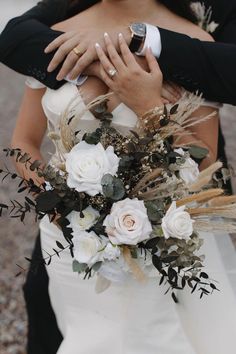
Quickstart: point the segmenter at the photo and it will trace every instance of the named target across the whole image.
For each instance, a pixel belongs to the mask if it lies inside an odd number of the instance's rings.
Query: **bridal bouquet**
[[[39,186],[32,180],[27,181],[6,169],[0,171],[5,178],[9,176],[13,179],[20,178],[18,193],[26,191],[35,194],[35,198],[25,196],[24,204],[13,200],[11,205],[0,204],[0,213],[4,209],[8,210],[12,216],[24,221],[26,213],[35,211],[37,220],[47,216],[60,226],[68,246],[64,246],[58,240],[51,255],[41,261],[49,265],[54,255],[58,256],[68,248],[72,257],[72,269],[86,278],[97,275],[100,282],[97,291],[102,291],[112,282],[127,282],[131,276],[144,283],[148,277],[158,277],[160,285],[164,283],[168,286],[166,292],[172,290],[172,297],[176,301],[174,290],[189,286],[192,292],[199,290],[201,296],[209,294],[218,288],[203,269],[205,256],[200,253],[203,242],[199,235],[199,231],[225,230],[234,231],[236,227],[233,221],[236,217],[236,198],[223,196],[222,180],[227,178],[227,171],[223,169],[221,163],[217,162],[204,171],[199,172],[197,161],[201,161],[207,154],[207,150],[196,146],[178,147],[178,137],[183,133],[183,129],[197,123],[189,116],[201,104],[201,98],[192,95],[188,100],[172,107],[169,112],[164,108],[163,112],[156,110],[147,113],[140,128],[123,135],[116,126],[112,124],[112,114],[106,112],[106,99],[97,100],[88,107],[98,119],[99,125],[95,130],[83,135],[76,129],[80,117],[76,116],[74,109],[70,109],[63,115],[59,132],[50,131],[49,135],[56,147],[56,153],[47,167],[41,168],[39,161],[32,161],[29,155],[18,149],[4,149],[6,154],[45,179],[46,183]]]

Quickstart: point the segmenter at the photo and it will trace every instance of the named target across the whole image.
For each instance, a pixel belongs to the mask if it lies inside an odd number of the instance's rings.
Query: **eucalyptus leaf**
[[[34,171],[39,168],[42,163],[41,161],[37,160],[35,160],[30,166],[30,170],[33,171]]]
[[[125,193],[125,189],[123,183],[120,179],[109,174],[105,174],[107,175],[104,175],[101,182],[104,196],[113,200],[117,200],[116,201],[120,200],[124,197]]]
[[[106,113],[107,109],[107,101],[108,100],[104,101],[99,104],[94,108],[94,112],[98,114],[101,114]]]
[[[160,220],[163,216],[163,214],[161,208],[161,203],[153,202],[149,201],[145,203],[147,210],[148,217],[151,222],[156,222],[160,221]]]
[[[179,106],[179,104],[175,104],[175,105],[171,107],[170,112],[171,115],[173,115],[177,113]]]
[[[95,145],[99,143],[101,138],[101,134],[99,130],[95,130],[97,131],[91,133],[87,133],[84,137],[84,141],[88,144]]]
[[[123,156],[122,156],[119,163],[119,167],[123,169],[123,168],[127,168],[131,167],[132,164],[134,160],[133,156],[125,155]]]
[[[103,262],[100,261],[96,263],[92,266],[92,268],[96,273],[101,267]]]
[[[26,153],[24,153],[19,160],[20,163],[25,163],[30,159],[30,155]]]
[[[57,194],[55,191],[47,191],[43,193],[38,195],[36,199],[36,210],[42,212],[48,212],[56,208],[61,201],[61,199]]]
[[[157,255],[153,255],[152,258],[152,262],[154,266],[157,270],[161,272],[162,270],[162,262],[158,256]]]
[[[189,150],[190,155],[194,158],[199,159],[200,159],[200,160],[205,158],[208,154],[209,153],[208,149],[198,146],[192,145]]]
[[[145,248],[150,249],[152,249],[157,246],[159,239],[159,237],[154,237],[156,238],[153,238],[147,241],[145,245]]]
[[[73,269],[73,272],[76,272],[81,273],[85,271],[87,267],[87,264],[83,263],[79,263],[78,261],[74,260],[72,265]]]

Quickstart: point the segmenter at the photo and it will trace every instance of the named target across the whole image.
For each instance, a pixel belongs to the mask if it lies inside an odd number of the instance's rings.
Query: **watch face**
[[[132,27],[132,31],[133,31],[135,35],[142,37],[144,37],[146,33],[146,25],[143,23],[133,23],[131,27]]]

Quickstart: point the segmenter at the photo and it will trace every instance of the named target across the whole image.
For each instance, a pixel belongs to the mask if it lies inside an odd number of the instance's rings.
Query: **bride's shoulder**
[[[163,28],[179,33],[187,35],[192,38],[194,38],[198,39],[202,41],[214,41],[213,37],[211,35],[201,28],[196,24],[189,21],[189,20],[179,16],[168,9],[167,8],[163,8],[163,16],[159,17],[159,21],[158,25]]]
[[[189,22],[188,20],[185,29],[185,34],[191,37],[192,38],[198,39],[202,41],[208,41],[213,42],[214,40],[214,38],[207,32],[201,28],[199,26]]]

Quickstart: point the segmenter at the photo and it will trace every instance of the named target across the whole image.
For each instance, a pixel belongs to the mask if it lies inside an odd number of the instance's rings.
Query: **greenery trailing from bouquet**
[[[92,102],[89,107],[100,123],[98,128],[82,136],[77,129],[79,119],[73,107],[67,110],[61,121],[60,132],[48,132],[57,150],[50,164],[42,168],[40,161],[33,161],[29,155],[19,149],[4,149],[5,154],[46,180],[40,187],[32,179],[26,180],[5,168],[0,170],[4,179],[19,179],[18,193],[29,192],[23,202],[11,201],[9,205],[0,203],[0,216],[3,210],[7,210],[11,216],[24,222],[26,214],[34,212],[36,221],[46,217],[57,224],[63,233],[66,245],[61,240],[56,242],[55,248],[42,261],[49,266],[54,255],[60,257],[60,253],[70,249],[72,260],[72,270],[82,275],[85,279],[97,275],[98,281],[97,291],[103,291],[113,281],[129,281],[131,276],[144,283],[150,276],[159,278],[159,283],[167,286],[166,292],[171,291],[173,299],[177,301],[174,290],[189,287],[192,292],[200,290],[200,297],[211,293],[218,288],[204,270],[204,256],[200,252],[203,241],[199,235],[199,231],[222,230],[222,226],[228,231],[235,231],[236,205],[236,198],[224,195],[221,182],[229,177],[219,161],[200,173],[196,162],[201,161],[208,154],[207,150],[197,146],[175,147],[179,137],[183,133],[183,129],[195,124],[190,115],[201,103],[201,98],[191,95],[180,104],[172,107],[169,113],[165,106],[161,115],[154,110],[146,115],[144,122],[139,128],[124,135],[112,123],[112,114],[107,112],[107,96]],[[216,171],[222,171],[222,178],[216,177]]]

